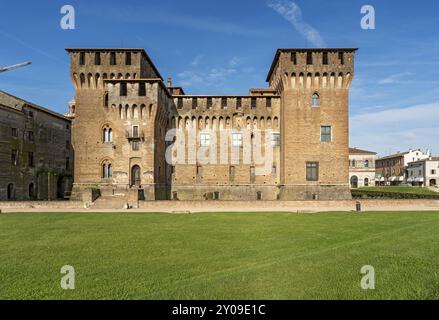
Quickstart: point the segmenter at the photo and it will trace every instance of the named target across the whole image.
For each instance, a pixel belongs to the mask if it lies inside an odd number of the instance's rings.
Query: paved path
[[[299,213],[333,211],[355,211],[356,207],[356,200],[350,200],[348,201],[162,201],[140,202],[140,208],[138,209],[91,209],[85,209],[82,203],[71,203],[65,202],[58,206],[56,203],[44,202],[33,203],[29,202],[9,203],[0,203],[0,208],[3,213],[14,212],[160,212],[181,214],[199,212],[295,212]],[[363,211],[439,211],[439,200],[361,200],[361,206]]]

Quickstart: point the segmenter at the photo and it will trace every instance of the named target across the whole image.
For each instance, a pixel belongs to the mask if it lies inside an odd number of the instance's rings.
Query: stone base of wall
[[[47,210],[51,210],[57,209],[57,211],[69,210],[73,210],[84,209],[84,203],[81,201],[0,201],[0,210],[9,209],[38,209],[42,211]]]
[[[155,185],[141,186],[139,197],[140,200],[178,200],[186,201],[205,200],[265,200],[269,201],[276,200],[348,200],[352,199],[349,187],[349,185],[295,185],[291,186],[263,185],[252,184],[246,185],[180,185],[173,185],[170,189],[168,185]],[[98,196],[128,195],[130,187],[127,185],[89,184],[74,184],[72,195],[72,200],[88,203],[94,202]]]
[[[171,192],[171,199],[184,200],[191,200],[189,201],[198,200],[224,200],[228,201],[235,200],[278,200],[279,188],[276,186],[252,185],[228,186],[217,186],[213,185],[209,186],[195,186],[173,186]]]
[[[280,200],[288,201],[301,200],[348,200],[352,199],[350,190],[349,185],[297,185],[293,186],[282,186],[280,189]]]

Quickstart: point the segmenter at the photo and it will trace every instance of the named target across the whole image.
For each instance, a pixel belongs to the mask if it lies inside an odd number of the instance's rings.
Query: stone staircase
[[[127,205],[131,208],[138,208],[139,190],[136,188],[132,188],[120,190],[108,188],[109,189],[101,189],[100,191],[101,195],[90,205],[89,210],[100,210],[111,209],[118,210],[127,209]]]
[[[91,210],[96,209],[100,210],[103,209],[117,209],[117,210],[126,208],[128,201],[128,197],[125,195],[115,195],[111,196],[105,195],[107,196],[102,196],[97,199],[96,201],[91,204],[90,208]]]

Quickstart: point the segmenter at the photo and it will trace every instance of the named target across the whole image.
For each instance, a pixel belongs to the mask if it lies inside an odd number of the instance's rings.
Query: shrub
[[[439,199],[439,194],[432,194],[410,193],[405,192],[385,191],[368,190],[353,189],[351,192],[353,199],[365,199],[369,198],[374,199]]]

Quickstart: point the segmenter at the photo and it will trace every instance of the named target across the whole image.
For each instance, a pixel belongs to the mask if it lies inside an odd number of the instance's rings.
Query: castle
[[[79,48],[67,49],[71,62],[71,77],[75,90],[75,97],[70,106],[70,114],[73,120],[74,174],[73,198],[101,195],[126,195],[129,199],[160,200],[200,200],[207,199],[234,200],[264,200],[349,199],[349,90],[354,74],[355,48],[310,49],[278,49],[267,76],[268,88],[250,90],[248,95],[186,95],[183,88],[172,86],[172,82],[165,83],[157,68],[143,49],[100,49]]]

